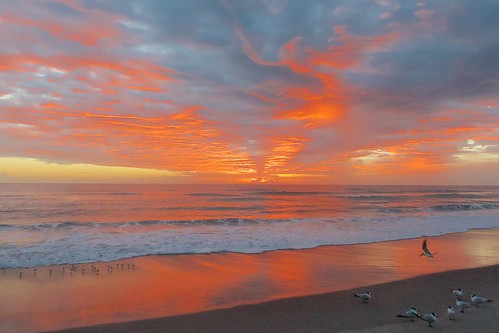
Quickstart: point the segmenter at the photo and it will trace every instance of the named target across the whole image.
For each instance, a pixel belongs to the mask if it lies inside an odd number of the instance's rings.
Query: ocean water
[[[326,245],[366,243],[444,234],[464,231],[475,228],[499,227],[499,187],[487,186],[446,187],[440,186],[332,186],[278,185],[128,185],[56,184],[0,184],[0,268],[29,267],[44,265],[104,261],[156,254],[165,255],[224,252],[258,253],[271,250],[311,248]]]

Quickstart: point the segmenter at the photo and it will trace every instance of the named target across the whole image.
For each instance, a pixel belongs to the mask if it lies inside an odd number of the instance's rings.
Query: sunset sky
[[[0,0],[0,182],[136,182],[159,183],[228,183],[261,182],[339,184],[499,184],[499,2],[495,0],[473,1],[316,0],[155,0],[56,0],[20,1]]]

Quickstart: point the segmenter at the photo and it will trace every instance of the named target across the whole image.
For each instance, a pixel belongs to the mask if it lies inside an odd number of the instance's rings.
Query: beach
[[[379,328],[380,332],[398,331],[402,326],[405,331],[426,329],[428,325],[421,321],[414,323],[394,316],[414,306],[425,312],[435,311],[440,317],[433,329],[445,331],[446,325],[454,325],[463,330],[474,322],[486,332],[490,324],[498,322],[497,303],[493,302],[458,314],[455,322],[448,322],[444,310],[453,303],[450,288],[464,288],[467,300],[472,292],[485,297],[497,298],[499,251],[499,229],[481,229],[427,238],[431,250],[439,253],[433,258],[419,257],[423,238],[340,246],[325,246],[311,249],[271,251],[257,254],[219,253],[203,255],[147,256],[117,261],[74,265],[56,265],[22,269],[5,269],[0,272],[0,292],[4,300],[0,306],[2,332],[27,332],[54,331],[76,327],[88,332],[226,332],[235,331],[248,332],[291,331],[300,332],[343,331]],[[364,304],[351,293],[369,290],[374,294],[369,304]],[[485,266],[478,271],[454,271]],[[415,280],[406,280],[418,276]]]
[[[359,300],[352,297],[352,292],[359,292],[357,289],[311,296],[285,299],[258,304],[241,306],[229,309],[212,311],[188,315],[67,330],[62,332],[211,332],[383,332],[497,332],[499,320],[499,309],[495,303],[491,303],[468,309],[463,313],[457,313],[454,320],[449,320],[445,311],[447,304],[454,305],[453,297],[448,286],[461,286],[463,290],[472,290],[478,294],[488,295],[492,298],[499,299],[499,265],[489,267],[437,273],[368,287],[374,298],[367,304],[362,304]],[[407,319],[394,316],[414,305],[423,311],[436,312],[439,318],[431,329],[427,324],[418,318],[413,322]]]

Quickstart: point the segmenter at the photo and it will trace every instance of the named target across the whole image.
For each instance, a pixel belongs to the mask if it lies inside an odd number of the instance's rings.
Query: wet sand
[[[431,273],[499,264],[499,229],[479,230],[428,238],[430,249],[439,252],[434,259],[419,257],[422,238],[389,242],[342,246],[328,246],[307,250],[274,251],[255,255],[226,253],[206,255],[158,256],[143,257],[115,262],[78,265],[71,271],[72,265],[43,267],[27,269],[0,270],[0,326],[2,332],[36,332],[95,325],[105,323],[119,323],[111,326],[100,326],[104,332],[165,332],[214,332],[245,331],[237,324],[247,327],[247,332],[292,331],[300,332],[327,331],[344,331],[377,326],[386,328],[392,325],[405,325],[404,330],[414,327],[425,328],[425,323],[408,323],[395,317],[395,313],[413,305],[442,314],[452,300],[446,291],[440,297],[443,304],[427,305],[426,288],[414,288],[412,283],[400,289],[407,292],[407,300],[395,300],[401,293],[396,287],[390,286],[383,292],[382,286],[372,287],[375,295],[370,305],[361,304],[349,292],[329,293],[365,286],[400,280]],[[476,278],[464,282],[473,273],[459,274],[453,273],[439,280],[445,291],[451,287],[475,287],[474,292],[497,298],[487,284],[470,285],[485,280],[486,273],[478,273]],[[469,313],[492,313],[497,323],[497,309],[495,302],[476,309],[471,309]],[[488,274],[499,281],[498,268],[489,268]],[[365,309],[377,309],[385,312],[371,314]],[[442,318],[435,326],[442,328],[445,322]],[[139,321],[148,318],[168,318]],[[370,319],[369,326],[361,324]],[[86,332],[97,331],[95,326]],[[457,325],[464,327],[464,319]],[[399,331],[398,326],[394,326],[392,331]],[[304,298],[290,298],[297,296],[308,296]]]
[[[496,332],[499,324],[499,307],[494,302],[467,309],[462,313],[458,312],[452,321],[447,318],[446,309],[448,305],[454,305],[454,298],[449,288],[459,285],[465,292],[466,298],[469,302],[469,291],[493,298],[499,299],[499,265],[491,267],[438,273],[354,290],[272,301],[254,305],[246,305],[233,308],[186,315],[110,325],[104,325],[63,331],[68,333],[139,332],[151,333],[168,332],[216,332],[220,333],[225,332],[291,332],[381,332]],[[424,313],[435,312],[439,317],[431,329],[425,321],[417,319],[412,322],[408,319],[395,317],[403,312],[413,305]],[[362,292],[368,289],[373,295],[371,300],[365,304],[352,296],[353,292]]]

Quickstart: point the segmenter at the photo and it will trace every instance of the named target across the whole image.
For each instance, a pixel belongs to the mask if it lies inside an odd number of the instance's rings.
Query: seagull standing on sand
[[[456,301],[456,305],[461,309],[460,312],[463,313],[465,308],[470,308],[471,306],[471,304],[467,302],[463,301],[459,298]]]
[[[473,294],[472,296],[471,294],[471,300],[473,304],[477,307],[481,304],[484,303],[489,303],[494,301],[491,299],[484,298]]]
[[[356,297],[358,297],[362,299],[362,303],[366,303],[370,300],[371,296],[371,293],[368,291],[364,293],[352,294]]]
[[[413,322],[415,317],[421,318],[420,314],[418,313],[416,308],[412,307],[410,309],[403,313],[395,316],[397,317],[406,318],[410,318],[411,322]]]
[[[455,313],[456,313],[455,309],[451,306],[450,305],[447,309],[447,312],[449,320],[453,320],[454,318]]]
[[[419,257],[424,256],[433,258],[433,255],[438,253],[439,252],[431,253],[431,252],[428,248],[427,244],[427,240],[426,239],[423,241],[422,248],[423,252],[419,255],[421,256]]]
[[[432,327],[434,326],[432,324],[437,320],[438,316],[433,312],[431,313],[425,314],[420,318],[423,320],[427,322],[428,322],[429,326]]]
[[[460,288],[456,289],[451,290],[451,292],[456,298],[460,298],[463,294],[463,290]]]

